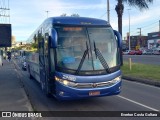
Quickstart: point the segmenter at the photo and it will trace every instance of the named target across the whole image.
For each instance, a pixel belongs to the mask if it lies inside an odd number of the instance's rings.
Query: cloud
[[[156,0],[152,6],[152,3],[149,7],[149,9],[141,11],[139,9],[133,8],[135,7],[130,8],[131,10],[129,11],[130,13],[130,24],[131,34],[133,34],[138,35],[138,31],[137,28],[142,28],[142,34],[147,35],[147,33],[154,32],[155,32],[156,28],[158,30],[156,26],[154,27],[152,24],[153,23],[157,22],[157,26],[158,25],[158,21],[160,16],[159,15],[159,8],[160,2],[156,2]],[[128,7],[125,7],[125,8],[123,16],[123,32],[125,36],[126,34],[129,30],[129,16],[128,11]],[[149,29],[151,28],[147,29],[147,27],[153,27],[155,28]]]
[[[132,16],[130,18],[130,25],[134,25],[133,26],[137,24],[141,23],[146,20],[150,18],[150,15],[146,14],[145,13],[142,17],[142,15],[138,15]],[[123,21],[123,25],[124,27],[129,25],[129,18],[127,19],[126,17]]]
[[[94,2],[85,1],[85,0],[78,1],[70,0],[69,2],[66,0],[47,0],[47,3],[46,0],[24,0],[26,1],[18,0],[13,0],[9,2],[11,3],[10,4],[11,12],[10,10],[12,29],[13,27],[13,32],[12,32],[17,38],[17,40],[21,40],[23,35],[24,37],[23,39],[27,39],[29,37],[27,33],[32,33],[47,17],[47,12],[45,11],[49,11],[48,14],[49,18],[51,16],[59,16],[63,14],[63,13],[67,13],[67,15],[70,15],[74,13],[80,14],[80,16],[88,16],[93,17],[100,16],[99,14],[95,14],[99,12],[97,10],[102,11],[102,15],[103,13],[103,9],[106,9],[106,4],[103,4],[107,1],[103,0],[97,1],[98,0],[93,0]],[[19,32],[22,31],[24,32]]]
[[[59,16],[65,13],[68,15],[75,13],[79,14],[80,16],[89,17],[99,18],[102,19],[107,20],[107,14],[105,14],[107,11],[107,1],[105,0],[54,0],[12,0],[10,1],[10,5],[11,11],[10,9],[11,18],[11,22],[13,29],[13,35],[15,35],[18,41],[19,40],[26,40],[29,36],[28,34],[33,32],[47,17],[47,12],[45,11],[49,11],[48,14],[49,18],[51,16]],[[159,14],[159,10],[160,2],[156,2],[155,1],[153,6],[152,4],[149,10],[140,12],[139,9],[131,8],[132,10],[130,11],[131,15],[131,28],[134,29],[141,27],[148,24],[154,20],[156,18],[158,18]],[[113,28],[117,30],[118,28],[118,23],[117,14],[114,9],[117,2],[116,0],[112,1],[110,0],[110,22]],[[128,11],[126,10],[128,6],[126,7],[125,5],[125,10],[123,16],[123,31],[125,34],[127,30],[128,32]]]

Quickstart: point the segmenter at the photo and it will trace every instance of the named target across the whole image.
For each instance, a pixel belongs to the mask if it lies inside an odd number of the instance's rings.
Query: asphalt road
[[[146,64],[156,65],[160,65],[160,55],[123,55],[123,59],[124,61],[128,61],[129,57],[130,58],[132,59],[132,62]]]
[[[48,98],[43,94],[42,93],[40,86],[40,84],[34,80],[29,80],[29,75],[27,71],[22,71],[20,67],[17,67],[17,70],[22,80],[32,105],[33,109],[37,111],[160,111],[160,102],[159,104],[160,96],[160,88],[143,84],[135,82],[131,82],[126,80],[123,80],[122,91],[120,95],[114,96],[102,97],[90,99],[71,101],[58,101],[53,98],[54,97]],[[82,119],[90,120],[107,120],[105,119],[114,120],[129,120],[127,119],[133,120],[137,120],[138,117],[128,117],[130,118],[124,117],[117,118],[113,117],[109,118],[101,117],[87,117]],[[150,118],[146,117],[140,117],[138,120],[146,120],[146,119],[151,120],[159,120],[159,118],[155,117]],[[71,117],[66,118],[62,117],[54,118],[57,120],[71,120],[76,118],[69,118]],[[80,117],[75,120],[79,120],[83,118]],[[42,118],[47,120],[53,118]]]
[[[17,72],[13,63],[12,65],[11,63],[4,60],[3,63],[5,65],[1,66],[0,67],[0,112],[3,111],[25,111],[32,110],[27,97],[25,93],[21,83],[17,74]],[[0,120],[2,120],[4,119],[0,117]]]

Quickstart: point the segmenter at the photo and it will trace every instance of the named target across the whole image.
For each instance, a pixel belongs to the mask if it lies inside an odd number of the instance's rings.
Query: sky
[[[3,6],[9,6],[10,9],[9,14],[10,12],[10,22],[12,25],[12,35],[16,37],[16,41],[22,42],[27,40],[29,37],[36,29],[47,17],[47,16],[50,17],[59,16],[65,13],[69,16],[72,14],[78,14],[82,17],[86,17],[97,18],[107,20],[107,0],[7,0],[0,0],[0,4],[3,8]],[[142,35],[147,35],[147,33],[154,32],[158,31],[159,29],[160,11],[159,13],[160,0],[154,0],[154,2],[153,3],[149,5],[149,9],[141,11],[137,8],[128,6],[127,4],[124,4],[123,23],[123,38],[124,38],[129,30],[129,14],[130,16],[130,29],[131,35],[139,35],[139,29],[136,28],[141,28]],[[115,5],[116,7],[117,1],[115,0],[110,0],[110,23],[113,28],[113,29],[118,30],[118,23],[117,14],[115,10]],[[2,14],[2,12],[0,9],[0,14]],[[9,1],[9,5],[8,4],[7,1]],[[48,15],[47,13],[46,11],[48,11]]]

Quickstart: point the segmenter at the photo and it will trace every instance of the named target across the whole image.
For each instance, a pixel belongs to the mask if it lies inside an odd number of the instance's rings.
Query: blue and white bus
[[[28,65],[28,70],[31,78],[36,79],[41,85],[42,91],[48,96],[52,95],[61,100],[66,100],[86,98],[93,97],[116,95],[120,93],[121,89],[121,72],[120,67],[122,64],[122,54],[121,50],[122,48],[122,44],[121,35],[117,31],[113,30],[109,23],[107,21],[93,18],[77,17],[52,17],[45,20],[31,36],[28,40],[27,47],[28,51],[30,51],[30,55],[26,56]]]

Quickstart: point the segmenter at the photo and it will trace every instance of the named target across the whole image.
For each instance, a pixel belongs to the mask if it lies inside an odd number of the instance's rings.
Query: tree
[[[59,15],[62,17],[66,17],[68,15],[65,13],[61,14],[63,15]]]
[[[75,13],[70,16],[74,17],[79,17],[79,14],[75,14]]]
[[[152,0],[117,0],[117,4],[115,8],[116,11],[118,16],[118,30],[122,36],[122,18],[124,7],[123,3],[125,2],[126,3],[130,5],[131,6],[138,7],[141,11],[143,9],[147,9],[150,7],[148,5],[154,1]]]
[[[70,16],[73,17],[80,17],[80,15],[75,13],[74,13]],[[65,13],[61,14],[63,15],[59,15],[62,17],[66,17],[68,15]]]

